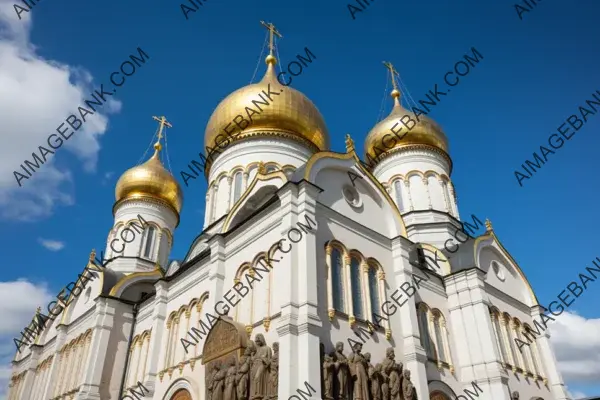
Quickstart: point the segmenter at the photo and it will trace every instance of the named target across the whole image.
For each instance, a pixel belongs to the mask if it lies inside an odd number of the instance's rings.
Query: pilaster
[[[416,390],[418,399],[430,399],[426,369],[427,358],[425,350],[421,345],[416,306],[416,296],[409,297],[399,288],[416,285],[412,279],[413,267],[409,262],[410,244],[402,238],[397,238],[392,242],[393,275],[387,279],[390,285],[387,298],[392,298],[392,294],[397,290],[403,296],[399,299],[401,306],[395,304],[397,310],[394,319],[399,317],[401,329],[392,329],[392,336],[395,341],[402,342],[403,349],[402,360],[405,369],[411,370],[411,380]],[[397,293],[394,298],[399,298]]]
[[[49,375],[46,383],[46,387],[42,390],[43,396],[41,398],[46,399],[52,398],[54,393],[53,393],[55,386],[59,384],[60,364],[61,366],[60,358],[61,358],[59,353],[64,344],[65,344],[67,332],[67,326],[63,324],[59,324],[56,328],[57,330],[57,334],[54,347],[53,357],[53,361],[51,365]]]
[[[103,388],[101,398],[101,385],[103,372],[107,358],[107,351],[109,344],[111,332],[114,326],[116,311],[119,304],[118,300],[100,297],[96,300],[97,302],[96,308],[97,312],[93,329],[90,351],[94,361],[89,363],[85,367],[84,379],[80,389],[75,398],[77,400],[86,400],[101,399],[106,397],[105,392],[108,388]]]
[[[502,368],[501,358],[496,345],[493,327],[489,312],[489,306],[484,284],[485,272],[477,268],[467,269],[444,278],[448,300],[448,306],[452,335],[458,351],[456,355],[457,361],[457,378],[465,388],[471,388],[474,380],[481,388],[486,397],[497,400],[510,398],[508,388],[508,378]]]
[[[142,378],[144,386],[153,394],[156,384],[156,380],[159,370],[159,365],[161,358],[165,359],[163,350],[166,351],[166,344],[163,343],[163,337],[165,336],[167,312],[168,288],[167,282],[163,281],[158,281],[155,285],[156,292],[153,306],[152,321],[153,321],[151,330],[150,341],[148,348],[148,364],[146,375]]]
[[[556,400],[570,399],[561,375],[557,368],[558,364],[551,346],[549,342],[549,335],[547,330],[543,334],[536,337],[537,346],[539,350],[542,363],[541,367],[548,379],[548,385]],[[531,312],[533,320],[537,321],[542,320],[540,316],[543,312],[542,308],[538,306],[533,306]]]
[[[28,361],[27,368],[23,384],[23,390],[21,395],[22,399],[28,399],[31,397],[31,393],[34,382],[36,369],[39,359],[39,357],[43,349],[41,346],[33,344],[30,348],[31,350],[31,355]]]

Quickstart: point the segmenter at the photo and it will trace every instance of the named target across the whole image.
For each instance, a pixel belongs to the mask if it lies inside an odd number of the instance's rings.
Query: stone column
[[[475,268],[457,272],[444,278],[448,297],[449,323],[457,350],[457,360],[456,365],[459,370],[457,374],[465,388],[472,388],[472,381],[476,382],[483,392],[486,398],[495,399],[509,399],[508,378],[502,367],[496,344],[492,322],[489,316],[488,296],[485,290],[485,272]]]
[[[397,324],[393,331],[399,333],[403,336],[396,335],[393,339],[403,344],[404,357],[402,361],[405,367],[411,371],[411,378],[419,399],[429,399],[428,383],[426,369],[427,358],[426,353],[420,342],[420,335],[417,314],[415,296],[408,298],[406,294],[401,288],[413,286],[416,291],[416,287],[412,278],[413,267],[409,262],[410,243],[405,239],[400,237],[392,241],[393,272],[389,282],[388,299],[399,298],[399,303],[394,304],[397,308],[395,314],[389,318],[392,325]],[[394,294],[397,289],[398,293]]]
[[[540,352],[542,372],[547,381],[555,399],[560,400],[569,399],[564,382],[560,373],[557,368],[558,363],[555,357],[554,352],[549,342],[549,334],[547,329],[544,334],[536,337],[537,346]],[[543,312],[543,309],[539,306],[534,306],[531,310],[531,315],[534,321],[542,320],[540,316]]]
[[[429,186],[429,182],[427,177],[423,177],[422,180],[423,183],[427,194],[428,200],[428,207],[430,210],[433,209],[432,203],[430,190]]]
[[[227,176],[227,183],[228,187],[227,192],[228,203],[226,207],[226,213],[228,213],[231,209],[232,208],[234,203],[235,203],[234,196],[234,190],[232,190],[232,185],[233,179],[231,176]]]
[[[404,180],[404,183],[406,190],[408,198],[409,208],[410,211],[414,211],[414,207],[412,199],[412,197],[410,189],[410,183],[408,179]]]
[[[211,206],[210,204],[211,210],[211,223],[215,221],[217,218],[217,214],[218,192],[218,188],[219,182],[215,180],[215,184],[213,187],[213,192]]]

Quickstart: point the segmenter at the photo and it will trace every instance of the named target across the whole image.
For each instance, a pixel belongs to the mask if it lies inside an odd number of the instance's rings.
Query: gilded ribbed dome
[[[384,119],[375,125],[366,137],[364,146],[366,154],[372,159],[379,161],[387,155],[395,151],[400,148],[412,145],[428,145],[440,150],[447,156],[448,150],[448,141],[446,136],[441,127],[431,119],[419,113],[418,120],[416,114],[404,108],[399,101],[400,93],[397,89],[394,89],[391,94],[394,100],[394,106],[390,114]],[[408,130],[400,120],[406,114],[415,121],[419,121],[412,129]],[[394,147],[387,148],[382,142],[383,139],[388,146],[395,141]],[[405,117],[404,120],[410,127],[412,123]],[[397,137],[391,129],[391,127],[397,133]]]
[[[219,134],[223,134],[219,139],[219,143],[223,143],[224,134],[223,130],[229,124],[228,130],[236,140],[259,136],[270,136],[288,138],[305,144],[317,151],[327,150],[329,146],[328,132],[323,117],[316,107],[305,95],[289,86],[283,86],[278,82],[275,72],[276,57],[270,55],[266,58],[267,68],[266,74],[260,82],[243,87],[232,93],[219,103],[209,120],[206,127],[204,141],[205,147],[216,148],[215,139]],[[252,122],[241,132],[233,120],[236,116],[241,115],[248,120],[248,111],[251,115]],[[271,92],[272,101],[267,98],[269,84]],[[263,101],[263,104],[254,105],[253,101]],[[254,114],[245,108],[249,107],[258,113]],[[264,101],[269,101],[269,105],[264,105]],[[260,94],[265,100],[261,100]]]
[[[123,201],[129,199],[135,199],[148,198],[165,203],[170,206],[179,214],[182,208],[183,194],[179,184],[169,171],[166,170],[159,159],[160,144],[158,142],[155,146],[156,151],[152,157],[144,163],[128,170],[120,177],[117,183],[115,191],[116,202]]]

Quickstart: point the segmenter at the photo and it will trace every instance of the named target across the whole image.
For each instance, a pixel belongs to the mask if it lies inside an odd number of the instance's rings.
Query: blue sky
[[[542,303],[549,304],[600,252],[596,246],[600,216],[595,205],[598,188],[594,189],[600,116],[594,116],[520,188],[513,174],[581,104],[600,88],[598,61],[600,2],[589,0],[574,2],[543,1],[520,20],[511,1],[406,1],[376,0],[353,21],[344,2],[210,0],[186,21],[176,1],[79,2],[74,0],[42,1],[32,9],[30,21],[18,21],[1,0],[6,15],[0,16],[0,35],[27,27],[30,51],[45,62],[71,66],[70,84],[79,85],[85,98],[92,88],[98,88],[139,46],[151,57],[118,91],[115,105],[92,141],[79,144],[86,157],[71,149],[59,148],[50,165],[68,176],[52,189],[52,199],[16,187],[12,172],[20,163],[2,164],[0,194],[3,218],[0,239],[4,261],[1,282],[25,279],[54,295],[84,267],[91,248],[102,249],[113,220],[114,185],[121,174],[140,160],[157,126],[150,116],[165,114],[174,127],[169,132],[170,167],[183,185],[179,172],[202,150],[205,125],[218,102],[231,92],[249,83],[259,61],[258,78],[264,71],[263,56],[259,58],[266,33],[259,20],[273,22],[284,37],[277,43],[282,65],[309,47],[317,59],[292,83],[318,106],[330,130],[332,151],[344,151],[344,135],[350,132],[360,151],[367,132],[377,122],[387,78],[382,61],[392,61],[413,98],[418,102],[474,46],[484,58],[429,114],[446,130],[454,163],[453,177],[462,216],[490,217],[499,238],[522,267]],[[182,258],[203,226],[206,180],[197,179],[184,188],[184,206],[171,257]],[[600,283],[594,282],[569,308],[590,323],[599,323]],[[68,116],[67,111],[44,117],[45,132],[18,148],[27,156]],[[567,383],[572,392],[600,395],[598,370],[594,379],[573,373]],[[15,217],[16,196],[33,196],[37,212],[30,222]],[[600,365],[600,360],[577,342],[569,353],[587,353],[581,365]],[[29,115],[24,107],[20,119],[10,125],[24,139],[19,127],[40,114]],[[42,245],[42,239],[62,242],[64,247],[55,252]],[[9,92],[0,90],[0,105],[13,101]],[[556,356],[574,367],[565,350]],[[62,92],[58,90],[43,98],[50,103]],[[385,92],[386,116],[392,105]],[[75,110],[80,103],[75,100],[67,110]],[[1,118],[16,118],[1,111]]]

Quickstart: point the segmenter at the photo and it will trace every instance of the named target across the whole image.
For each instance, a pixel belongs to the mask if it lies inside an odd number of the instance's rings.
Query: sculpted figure
[[[239,366],[237,370],[236,382],[237,386],[237,400],[248,400],[249,382],[249,377],[251,362],[252,347],[247,347],[244,352],[243,356],[239,359]]]
[[[213,387],[212,400],[224,400],[224,387],[227,370],[226,368],[221,368],[221,364],[219,362],[219,368],[218,372],[214,375]]]
[[[371,392],[372,400],[382,400],[382,389],[383,377],[381,373],[382,369],[382,364],[376,364],[370,377],[371,387]]]
[[[417,400],[417,397],[415,389],[411,381],[410,380],[410,372],[407,368],[403,373],[402,390],[404,400]]]
[[[237,371],[235,358],[231,357],[229,360],[225,378],[224,400],[237,400],[237,388],[236,383],[237,375]]]
[[[219,369],[217,363],[216,363],[212,365],[213,366],[209,369],[208,374],[206,380],[207,400],[212,400],[212,394],[213,390],[214,378]]]
[[[368,365],[364,355],[361,354],[362,344],[358,343],[354,345],[352,357],[351,358],[351,368],[350,368],[353,380],[353,392],[354,400],[369,400],[369,386],[367,368],[368,370]]]
[[[272,358],[270,363],[269,374],[269,400],[277,400],[278,394],[278,380],[279,358],[279,346],[278,342],[273,342],[273,353]]]
[[[389,384],[389,391],[390,395],[389,396],[390,400],[401,400],[401,391],[402,387],[401,386],[400,375],[398,374],[398,370],[395,363],[386,365],[386,372],[388,376]]]
[[[324,388],[324,399],[329,400],[333,400],[333,383],[335,371],[335,367],[332,355],[328,355],[324,355],[324,359],[322,367],[322,372]]]
[[[336,342],[336,350],[333,354],[334,358],[334,365],[336,377],[335,383],[339,400],[349,400],[349,374],[348,361],[343,352],[344,346],[342,342]]]
[[[261,400],[268,396],[268,385],[269,381],[268,368],[270,364],[272,356],[271,349],[267,346],[263,334],[257,334],[255,338],[256,352],[252,359],[250,374],[250,400]]]
[[[511,400],[519,400],[519,393],[518,391],[515,391],[512,393]]]

